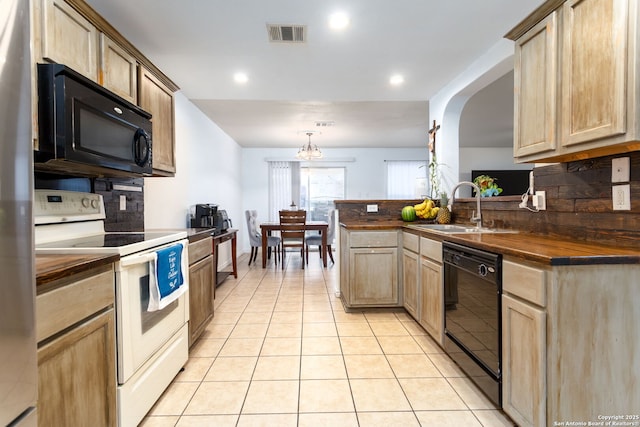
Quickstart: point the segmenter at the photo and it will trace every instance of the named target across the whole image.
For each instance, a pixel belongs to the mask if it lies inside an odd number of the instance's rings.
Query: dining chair
[[[256,260],[259,248],[262,246],[262,236],[259,229],[257,218],[257,210],[246,210],[245,213],[251,248],[251,253],[249,259],[249,265]],[[275,264],[277,264],[278,260],[279,249],[281,238],[276,236],[267,236],[268,258],[271,256],[272,248],[275,255]]]
[[[285,267],[285,253],[287,248],[299,248],[302,261],[302,267],[304,270],[305,260],[304,256],[305,242],[305,237],[306,211],[302,210],[279,210],[281,246],[282,256],[281,260],[283,270]]]
[[[335,210],[331,209],[328,213],[328,226],[326,231],[327,237],[326,236],[327,248],[328,254],[333,264],[335,264],[332,253],[332,244],[335,237]],[[306,236],[305,240],[306,252],[306,261],[308,264],[308,258],[309,246],[319,246],[319,253],[322,258],[322,234],[311,234]]]

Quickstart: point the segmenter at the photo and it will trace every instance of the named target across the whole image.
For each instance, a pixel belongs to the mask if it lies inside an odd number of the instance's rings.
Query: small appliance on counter
[[[191,223],[191,227],[196,228],[212,228],[216,225],[214,224],[217,213],[217,205],[213,204],[196,204],[192,210]]]
[[[220,232],[224,232],[228,230],[232,226],[232,222],[230,218],[228,218],[228,216],[226,212],[226,210],[219,210],[216,215],[214,224],[217,230],[220,230]]]

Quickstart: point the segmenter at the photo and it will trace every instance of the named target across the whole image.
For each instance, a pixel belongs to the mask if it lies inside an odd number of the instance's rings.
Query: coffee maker
[[[213,204],[195,204],[195,210],[194,215],[191,219],[191,227],[196,228],[213,228],[215,225],[215,220],[217,216],[218,209],[217,205]]]

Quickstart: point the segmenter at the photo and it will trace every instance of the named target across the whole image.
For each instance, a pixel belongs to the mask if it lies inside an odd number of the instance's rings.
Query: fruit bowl
[[[417,218],[427,220],[435,220],[436,217],[440,208],[436,204],[432,199],[426,199],[421,203],[413,206],[416,214]]]

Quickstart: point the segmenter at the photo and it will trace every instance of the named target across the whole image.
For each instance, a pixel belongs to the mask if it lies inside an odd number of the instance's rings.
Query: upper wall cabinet
[[[52,62],[64,64],[68,66],[127,100],[150,112],[153,116],[153,160],[154,174],[158,176],[173,176],[175,172],[174,105],[173,95],[179,88],[134,46],[83,0],[34,0],[32,4],[33,25],[34,57],[33,74],[35,76],[35,62]],[[37,124],[37,99],[36,80],[34,76],[32,83],[34,114],[33,123],[34,135],[38,135]],[[38,150],[38,141],[34,139],[34,149]]]
[[[41,28],[34,33],[40,34],[40,55],[36,54],[36,62],[45,61],[65,64],[81,74],[98,83],[132,103],[136,103],[137,97],[137,63],[135,57],[99,30],[96,26],[64,0],[42,0],[40,16]]]
[[[632,55],[629,44],[629,25],[628,0],[570,0],[563,5],[564,24],[563,39],[563,48],[561,52],[562,112],[561,129],[562,145],[568,146],[625,134],[626,130],[626,97],[627,65]]]
[[[516,157],[522,157],[533,154],[546,153],[556,149],[556,84],[557,64],[556,57],[557,35],[557,12],[554,12],[530,30],[515,43],[515,53],[514,78],[515,84],[514,101],[514,153]]]
[[[548,0],[505,37],[515,40],[515,62],[514,66],[515,88],[514,155],[517,162],[568,161],[623,153],[640,149],[640,124],[637,117],[640,80],[635,77],[640,70],[637,60],[639,47],[636,42],[638,25],[637,0]]]
[[[100,66],[99,83],[108,89],[131,102],[135,104],[137,101],[137,63],[135,58],[102,32],[100,35]]]
[[[63,0],[42,0],[40,20],[41,24],[41,53],[42,59],[67,65],[78,72],[94,81],[98,82],[98,67],[97,63],[98,53],[98,30],[94,25]]]
[[[152,114],[152,137],[153,145],[152,162],[155,175],[172,175],[176,172],[175,161],[174,113],[174,101],[173,92],[168,88],[155,76],[148,70],[142,66],[140,67],[139,88],[139,102],[141,107]]]

